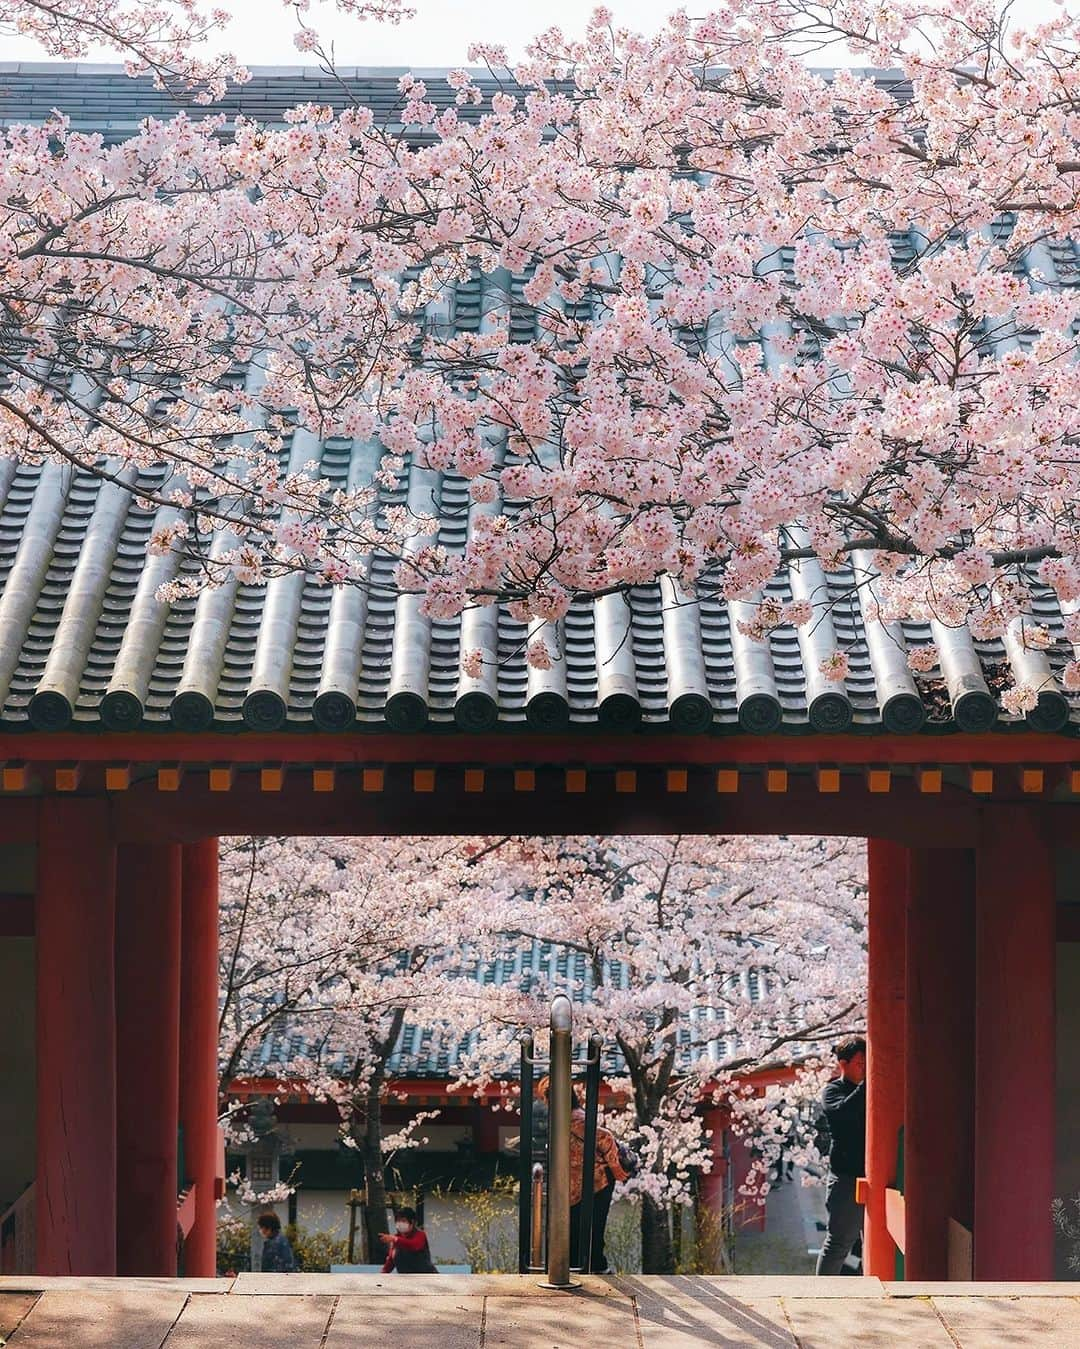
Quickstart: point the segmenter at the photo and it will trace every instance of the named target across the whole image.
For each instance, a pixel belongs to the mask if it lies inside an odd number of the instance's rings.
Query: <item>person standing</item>
[[[841,1074],[825,1086],[821,1101],[825,1124],[829,1137],[829,1171],[827,1179],[826,1204],[828,1219],[827,1231],[816,1266],[816,1275],[841,1274],[845,1261],[862,1234],[863,1208],[856,1200],[856,1181],[865,1174],[866,1080],[866,1041],[861,1037],[849,1037],[832,1047]]]
[[[590,1250],[592,1273],[603,1274],[609,1271],[604,1247],[607,1221],[615,1184],[630,1178],[630,1174],[623,1165],[615,1137],[605,1128],[598,1126],[593,1171],[593,1202]],[[583,1268],[580,1248],[581,1202],[584,1191],[584,1174],[585,1113],[579,1093],[574,1089],[570,1141],[570,1262],[572,1268]]]
[[[417,1226],[417,1213],[410,1207],[403,1207],[395,1210],[395,1234],[380,1234],[380,1239],[389,1249],[381,1272],[386,1273],[414,1274],[419,1273],[434,1274],[438,1272],[432,1261],[428,1240],[424,1231]]]
[[[261,1272],[291,1273],[296,1271],[295,1257],[290,1243],[281,1229],[280,1219],[274,1211],[267,1211],[260,1215],[256,1223],[263,1240],[261,1256]]]

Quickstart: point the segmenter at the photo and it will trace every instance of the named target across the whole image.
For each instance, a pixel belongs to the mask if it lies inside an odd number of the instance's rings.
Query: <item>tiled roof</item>
[[[332,589],[298,575],[274,579],[263,587],[235,584],[163,607],[154,592],[175,573],[175,556],[148,558],[144,548],[156,518],[124,487],[54,463],[39,467],[0,460],[0,721],[6,729],[365,730],[482,732],[503,729],[713,732],[982,731],[1024,724],[1002,714],[995,693],[1013,682],[1035,683],[1044,690],[1026,721],[1037,730],[1072,731],[1078,719],[1056,676],[1071,650],[1060,640],[1049,653],[1027,649],[1018,619],[1005,640],[975,641],[969,631],[931,623],[880,624],[869,585],[852,588],[853,568],[869,569],[869,558],[856,556],[841,572],[826,574],[815,561],[792,564],[769,584],[770,595],[831,601],[818,620],[801,628],[780,627],[763,643],[752,642],[737,626],[753,606],[709,597],[691,605],[668,578],[619,596],[575,603],[561,627],[558,658],[547,672],[526,667],[524,626],[499,606],[473,610],[450,622],[421,616],[416,598],[389,594],[389,561],[373,563],[374,590]],[[168,97],[107,67],[0,66],[0,113],[8,121],[37,117],[58,106],[82,126],[129,131],[140,116],[169,112]],[[465,480],[407,465],[394,490],[383,489],[383,506],[404,503],[442,518],[439,542],[450,550],[463,546],[470,510]],[[477,274],[440,301],[440,321],[475,332],[493,305],[509,306],[513,336],[531,338],[534,319],[518,299],[524,278],[482,278]],[[344,102],[340,87],[309,71],[261,72],[221,106],[271,118],[300,100]],[[298,431],[290,454],[297,468],[313,458],[337,484],[370,482],[379,448],[342,439],[323,442]],[[349,74],[350,93],[393,118],[397,71]],[[1033,583],[1033,619],[1059,638],[1064,619],[1051,592]],[[917,679],[907,668],[908,649],[934,641],[941,667]],[[829,683],[818,667],[839,642],[851,664],[845,682]],[[466,675],[461,657],[478,647],[486,657],[480,677]],[[893,243],[898,257],[910,256],[914,240],[899,233]],[[450,94],[445,82],[433,77],[428,85],[437,101]],[[1078,256],[1069,244],[1069,256],[1050,260],[1075,270]]]
[[[592,1002],[594,985],[591,963],[583,953],[552,943],[535,940],[504,951],[498,958],[461,966],[460,977],[483,985],[515,988],[525,992],[548,988],[565,991],[578,1006]],[[455,1037],[436,1027],[409,1021],[404,1026],[388,1065],[391,1076],[443,1078],[454,1076],[476,1045],[476,1036]],[[738,989],[726,987],[715,1008],[692,1010],[678,1030],[679,1045],[684,1054],[706,1055],[719,1065],[732,1059],[742,1051],[737,1035],[726,1030],[722,1004],[736,994],[755,1004],[767,993],[767,975],[753,970],[738,975]],[[311,1055],[314,1047],[300,1025],[277,1024],[242,1064],[238,1076],[269,1076],[298,1058]],[[624,989],[629,986],[629,970],[615,962],[604,971],[607,985]],[[349,1064],[348,1049],[339,1051],[332,1046],[322,1054],[325,1067],[345,1069]],[[605,1074],[617,1074],[624,1068],[619,1051],[608,1046],[604,1063]],[[577,1035],[575,1051],[580,1059],[585,1053],[584,1035]],[[507,1068],[516,1073],[516,1062]]]
[[[280,123],[286,110],[307,102],[340,109],[357,103],[371,108],[377,120],[392,125],[404,101],[396,86],[406,67],[369,68],[345,67],[333,78],[312,67],[254,67],[248,84],[231,86],[222,99],[207,107],[166,90],[155,89],[150,78],[131,79],[116,64],[0,63],[0,126],[45,120],[55,109],[68,117],[74,130],[101,133],[109,144],[126,138],[145,117],[168,118],[183,106],[191,117],[243,115],[267,123]],[[446,70],[427,72],[416,69],[415,74],[428,77],[429,100],[440,108],[454,104],[455,93],[445,81]],[[478,86],[488,95],[499,87],[489,75],[474,72]],[[465,106],[457,111],[464,118],[479,116],[479,110]]]

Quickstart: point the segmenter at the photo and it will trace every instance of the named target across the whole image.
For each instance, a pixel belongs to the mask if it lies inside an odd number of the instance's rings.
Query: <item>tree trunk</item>
[[[642,1271],[646,1274],[674,1274],[675,1264],[669,1211],[665,1206],[659,1205],[650,1197],[643,1195],[641,1216]]]
[[[365,1243],[368,1263],[381,1263],[385,1256],[386,1248],[379,1239],[380,1234],[388,1231],[386,1186],[382,1152],[381,1117],[381,1079],[370,1084],[365,1094],[357,1123],[363,1122],[363,1128],[357,1131],[356,1142],[363,1162],[367,1194],[365,1221]]]

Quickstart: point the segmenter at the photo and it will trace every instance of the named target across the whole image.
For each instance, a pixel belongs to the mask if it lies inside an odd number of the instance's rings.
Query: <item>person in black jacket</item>
[[[860,1037],[849,1037],[833,1047],[841,1075],[827,1083],[822,1094],[824,1121],[830,1138],[826,1204],[828,1215],[828,1228],[817,1263],[817,1275],[835,1275],[841,1272],[847,1257],[862,1234],[863,1208],[856,1201],[856,1182],[865,1172],[866,1079],[866,1041]]]

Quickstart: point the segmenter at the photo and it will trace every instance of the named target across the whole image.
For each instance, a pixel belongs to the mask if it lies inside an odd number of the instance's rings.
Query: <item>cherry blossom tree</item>
[[[783,607],[760,593],[779,564],[813,557],[848,574],[886,617],[929,615],[991,636],[1016,623],[1035,648],[1058,639],[1029,615],[1031,586],[1052,587],[1065,609],[1067,642],[1080,642],[1076,249],[1080,171],[1080,17],[1065,10],[1026,32],[989,0],[881,5],[862,0],[733,0],[698,20],[679,14],[649,37],[621,30],[599,9],[580,39],[549,30],[510,71],[504,53],[481,40],[473,52],[498,82],[452,71],[449,107],[419,78],[401,79],[400,130],[378,124],[363,104],[296,108],[279,128],[191,113],[149,122],[120,146],[72,130],[63,119],[4,131],[0,183],[0,297],[5,325],[0,454],[78,464],[127,488],[158,515],[150,547],[173,560],[160,594],[303,567],[332,584],[379,585],[417,593],[436,618],[499,599],[539,626],[556,624],[571,602],[664,578],[680,603],[712,591],[750,605],[748,631],[813,620],[821,595]],[[0,22],[36,34],[54,55],[104,39],[161,81],[214,97],[232,62],[185,58],[222,15],[203,18],[189,0],[145,6],[2,0]],[[434,516],[446,510],[425,469],[465,479],[471,498],[468,539],[457,552],[435,543]],[[311,465],[321,439],[337,435],[361,443],[374,470],[340,483]],[[483,315],[477,332],[453,326],[456,285],[480,276]],[[890,73],[814,69],[839,47]],[[329,63],[312,14],[302,13],[298,45]],[[410,475],[406,504],[380,509],[380,491]],[[534,632],[530,659],[549,662],[557,632]],[[338,0],[346,11],[393,17],[395,5]],[[1010,710],[1031,708],[1037,688],[1009,689]],[[836,650],[825,672],[843,679],[847,653]],[[1080,663],[1069,661],[1065,687],[1080,689]]]
[[[621,1057],[623,1068],[611,1083],[629,1103],[608,1113],[606,1123],[640,1153],[642,1169],[623,1189],[640,1200],[643,1268],[647,1272],[673,1272],[672,1220],[674,1207],[691,1202],[693,1172],[711,1170],[713,1155],[704,1106],[721,1103],[758,1154],[745,1192],[763,1200],[770,1165],[799,1122],[799,1106],[821,1088],[812,1063],[839,1031],[860,1027],[865,1019],[865,848],[858,840],[673,837],[518,839],[498,851],[498,867],[513,886],[486,916],[494,954],[535,939],[582,957],[583,977],[537,974],[520,989],[496,989],[468,1072],[481,1077],[507,1071],[515,1062],[514,1030],[520,1023],[542,1025],[551,993],[563,987],[578,1003],[575,1031],[580,1041],[592,1030]],[[751,1069],[808,1064],[789,1087],[758,1097],[746,1079]]]
[[[248,1075],[275,1076],[337,1106],[342,1140],[362,1157],[367,1191],[367,1249],[377,1253],[386,1217],[385,1154],[411,1139],[383,1137],[382,1106],[387,1098],[387,1069],[407,1019],[449,1037],[471,1024],[475,1004],[466,981],[446,977],[447,965],[458,973],[460,943],[472,926],[472,902],[463,883],[469,855],[468,840],[247,838],[222,843],[222,997],[220,1051],[222,1098],[227,1100],[236,1080]],[[234,1114],[242,1130],[244,1111]]]
[[[818,1089],[812,1068],[780,1098],[756,1096],[746,1079],[749,1070],[812,1061],[824,1040],[863,1021],[866,864],[861,846],[850,840],[673,837],[607,839],[237,839],[224,843],[222,861],[222,1095],[266,1057],[265,1071],[337,1105],[342,1138],[363,1156],[368,1189],[368,1250],[376,1250],[385,1212],[384,1160],[387,1150],[416,1140],[383,1138],[381,1108],[387,1097],[387,1066],[407,1020],[456,1046],[460,1090],[516,1074],[520,1030],[545,1027],[549,996],[560,988],[576,998],[578,1042],[594,1030],[623,1066],[609,1079],[626,1106],[609,1109],[606,1122],[637,1149],[644,1165],[626,1188],[641,1204],[644,1268],[660,1273],[673,1267],[671,1222],[675,1207],[692,1200],[692,1174],[714,1164],[706,1108],[720,1104],[759,1154],[747,1193],[763,1198],[770,1161],[789,1132],[801,1097]],[[557,977],[545,968],[513,984],[476,978],[479,970],[537,940],[584,966],[584,976]]]

